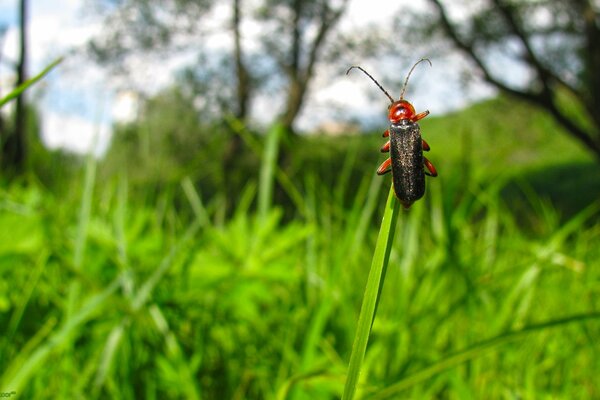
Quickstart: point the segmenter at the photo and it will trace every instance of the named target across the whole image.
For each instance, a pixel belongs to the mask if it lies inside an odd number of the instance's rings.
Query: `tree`
[[[314,74],[317,63],[332,31],[347,8],[348,0],[337,1],[327,0],[268,0],[263,6],[261,16],[264,21],[273,22],[271,29],[267,29],[262,39],[269,55],[275,59],[277,65],[287,80],[285,108],[281,116],[281,123],[288,131],[292,131],[294,122],[298,115],[304,102],[309,84]]]
[[[197,70],[197,78],[207,83],[217,82],[221,79],[205,72],[209,67],[204,63],[222,58],[231,62],[226,67],[217,69],[218,74],[230,74],[227,87],[218,88],[229,96],[228,107],[222,112],[232,112],[237,118],[245,120],[250,112],[252,102],[261,86],[273,82],[284,82],[285,101],[280,118],[285,126],[291,129],[305,101],[307,89],[334,29],[347,7],[349,0],[263,0],[254,11],[241,0],[231,0],[230,21],[224,29],[231,31],[232,47],[224,53],[205,49],[212,33],[202,28],[216,2],[208,0],[186,0],[162,2],[157,0],[122,0],[116,11],[112,8],[107,19],[108,33],[92,42],[90,47],[99,60],[107,60],[120,66],[124,57],[136,50],[150,50],[155,51],[161,47],[169,49],[176,43],[181,47],[182,40],[174,40],[182,34],[194,35],[194,40],[187,41],[185,45],[203,55],[202,61],[187,70]],[[243,21],[253,17],[261,24],[262,36],[244,39],[242,29]],[[243,46],[252,41],[262,46],[254,46],[251,53]],[[95,0],[101,4],[107,0]]]
[[[7,29],[6,26],[0,26],[0,66],[4,60],[2,58],[3,54],[2,51],[4,48],[4,42]],[[4,117],[0,112],[0,150],[4,149],[3,148],[3,139],[6,134],[5,130],[6,130],[5,122]],[[0,92],[0,97],[1,99],[4,93]],[[0,153],[0,163],[2,160],[2,156]]]
[[[9,169],[17,173],[22,171],[24,167],[27,153],[27,142],[26,138],[27,134],[27,108],[25,102],[25,97],[23,93],[17,97],[14,115],[14,125],[12,131],[5,138],[2,144],[2,160],[3,168]],[[15,88],[24,83],[27,79],[26,75],[27,59],[27,34],[28,4],[28,0],[21,0],[19,6],[19,39],[19,58],[16,66],[17,80]]]
[[[221,29],[216,32],[205,28],[206,23],[212,17],[211,12],[217,3],[212,0],[174,0],[170,1],[148,0],[124,0],[118,3],[118,7],[109,7],[105,14],[105,29],[102,35],[91,41],[89,47],[96,60],[110,66],[123,75],[132,76],[137,71],[130,71],[125,68],[127,58],[131,56],[144,56],[148,58],[159,55],[162,62],[177,53],[197,55],[197,62],[186,67],[184,72],[189,80],[199,80],[198,84],[192,87],[203,88],[212,83],[216,87],[217,82],[228,82],[227,88],[217,87],[220,91],[219,99],[226,95],[228,101],[220,102],[222,112],[230,111],[238,118],[244,120],[247,116],[254,89],[254,81],[245,63],[245,54],[241,38],[241,26],[243,19],[241,0],[231,0],[231,20],[222,29],[231,31],[233,47],[228,53],[219,53],[207,54],[207,45],[214,33],[220,33]],[[102,6],[107,0],[96,0],[97,5]]]
[[[464,19],[457,23],[452,9],[440,0],[429,0],[436,10],[438,17],[428,28],[433,32],[441,31],[454,45],[473,62],[485,80],[503,92],[531,103],[547,111],[564,128],[567,133],[584,145],[600,159],[600,15],[598,7],[590,0],[548,0],[544,1],[508,0],[487,0],[482,2],[470,1],[465,8]],[[505,74],[493,70],[494,61],[500,53],[526,67],[531,77],[526,85],[518,86],[507,82]],[[565,100],[578,102],[584,118],[575,116],[571,107],[565,105]]]

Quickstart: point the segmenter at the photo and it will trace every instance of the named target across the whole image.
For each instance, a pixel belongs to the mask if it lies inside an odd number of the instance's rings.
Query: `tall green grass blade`
[[[274,180],[279,149],[279,142],[284,132],[284,128],[280,123],[276,123],[269,131],[267,135],[261,167],[259,181],[258,213],[260,219],[264,219],[266,216],[271,206],[273,194]]]
[[[83,258],[87,237],[87,232],[91,211],[94,186],[96,175],[96,169],[97,165],[96,160],[92,154],[90,153],[87,158],[85,173],[83,192],[79,211],[74,250],[73,267],[75,270],[79,270],[82,266]]]
[[[176,383],[181,386],[181,391],[185,394],[185,398],[192,400],[201,398],[193,371],[193,369],[187,361],[182,348],[177,339],[177,336],[172,332],[166,319],[160,308],[155,303],[149,307],[149,313],[158,331],[162,334],[165,341],[166,349],[165,354],[175,366],[176,377],[174,377]]]
[[[4,106],[7,103],[17,97],[31,86],[40,80],[59,64],[63,61],[62,56],[54,61],[45,68],[37,75],[20,85],[4,97],[0,99],[0,107]]]
[[[359,251],[361,243],[364,243],[364,238],[368,231],[369,225],[376,208],[378,198],[383,180],[373,174],[367,194],[367,200],[362,204],[361,211],[352,241],[349,259],[353,259],[357,251]]]
[[[31,298],[34,291],[37,287],[39,280],[43,273],[48,261],[49,255],[45,250],[39,256],[34,269],[31,272],[31,276],[27,281],[28,283],[21,294],[19,300],[15,303],[19,305],[12,314],[8,325],[7,334],[7,338],[9,343],[11,342],[13,337],[16,333],[21,322],[26,308]]]
[[[377,241],[364,295],[351,354],[347,377],[343,393],[342,400],[349,400],[353,399],[357,388],[361,367],[365,354],[380,295],[384,280],[393,241],[400,204],[394,195],[393,186],[389,192],[384,214]]]
[[[84,186],[79,213],[75,239],[73,259],[73,269],[79,273],[82,267],[84,252],[87,240],[88,228],[91,212],[94,187],[97,163],[92,153],[90,153],[87,158],[85,171]],[[79,300],[80,284],[78,280],[73,280],[70,284],[68,294],[68,301],[66,313],[68,319],[73,314]]]
[[[183,179],[181,183],[182,187],[196,217],[200,225],[204,227],[208,226],[210,222],[207,211],[202,202],[201,198],[189,176]]]
[[[378,392],[366,397],[370,400],[379,400],[391,398],[397,398],[402,391],[438,374],[472,359],[477,358],[498,347],[514,341],[516,341],[529,334],[574,323],[578,323],[590,320],[600,319],[600,311],[591,313],[577,314],[562,318],[530,325],[518,330],[507,332],[473,345],[441,360],[420,371],[414,373],[402,380]]]
[[[21,353],[5,370],[1,379],[2,384],[1,387],[19,392],[33,374],[39,369],[45,366],[45,361],[52,351],[56,348],[69,342],[74,334],[78,333],[84,333],[79,328],[104,306],[106,302],[115,291],[122,285],[122,275],[117,278],[101,292],[88,298],[81,307],[77,309],[69,320],[44,343],[32,350],[30,354]]]
[[[275,177],[283,189],[293,202],[299,212],[304,215],[306,207],[304,196],[290,178],[279,165],[275,164]],[[267,154],[258,140],[254,138],[241,121],[231,116],[227,116],[225,119],[231,129],[238,135],[239,135],[252,152],[259,157],[263,157]]]
[[[174,244],[170,251],[155,270],[146,281],[142,284],[138,290],[131,299],[131,310],[137,312],[148,302],[154,289],[161,279],[171,266],[173,261],[180,251],[183,246],[196,234],[200,227],[200,222],[196,219],[186,231],[180,241]],[[98,390],[105,382],[108,372],[115,361],[115,355],[123,337],[125,329],[130,325],[131,321],[130,317],[126,316],[113,328],[106,341],[94,383],[94,390]],[[125,287],[132,287],[130,271],[126,270],[122,279]]]
[[[94,381],[93,387],[94,393],[96,395],[104,383],[106,378],[108,375],[114,360],[115,355],[121,341],[126,328],[130,322],[129,318],[125,318],[116,326],[113,329],[108,336],[101,357]]]
[[[326,375],[328,371],[327,367],[323,366],[320,366],[312,370],[302,373],[295,375],[290,378],[281,386],[277,392],[275,399],[278,400],[284,400],[288,399],[292,388],[299,382]]]

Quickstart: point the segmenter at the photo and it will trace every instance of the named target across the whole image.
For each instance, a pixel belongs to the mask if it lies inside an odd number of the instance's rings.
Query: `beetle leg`
[[[428,176],[436,177],[438,174],[435,167],[434,166],[428,159],[424,157],[424,165],[426,168],[425,174],[430,175]]]
[[[412,122],[416,122],[426,117],[429,113],[429,111],[427,110],[425,111],[420,113],[416,115],[412,118]]]
[[[389,135],[389,130],[387,130],[383,133],[382,137],[388,137]]]
[[[377,170],[377,174],[380,175],[382,175],[386,173],[391,171],[391,158],[388,158],[381,164]]]
[[[383,152],[389,152],[390,148],[390,142],[389,140],[381,147],[380,151]]]
[[[430,147],[427,142],[423,139],[422,140],[422,145],[423,151],[430,151]]]

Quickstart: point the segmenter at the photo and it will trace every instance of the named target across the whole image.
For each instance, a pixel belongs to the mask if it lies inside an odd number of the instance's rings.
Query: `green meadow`
[[[391,178],[377,176],[385,117],[380,131],[348,136],[303,135],[278,141],[276,128],[256,133],[231,120],[229,129],[245,143],[234,164],[206,150],[221,148],[218,134],[168,183],[145,183],[131,164],[127,170],[113,158],[81,160],[74,171],[60,175],[30,174],[0,188],[0,389],[4,397],[76,399],[337,399],[342,395],[364,290]],[[501,97],[443,116],[430,115],[421,122],[421,132],[432,148],[427,157],[437,166],[439,177],[427,180],[427,196],[399,215],[390,259],[355,396],[362,399],[600,399],[600,172],[597,161],[564,134],[551,118],[533,108]],[[149,157],[161,160],[158,147],[148,149]]]

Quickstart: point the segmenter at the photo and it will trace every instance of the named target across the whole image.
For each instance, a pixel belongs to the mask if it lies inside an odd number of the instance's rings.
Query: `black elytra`
[[[396,123],[390,124],[390,152],[392,179],[395,194],[402,203],[407,208],[415,201],[423,197],[425,190],[425,181],[423,147],[419,124],[407,119],[403,119]]]

